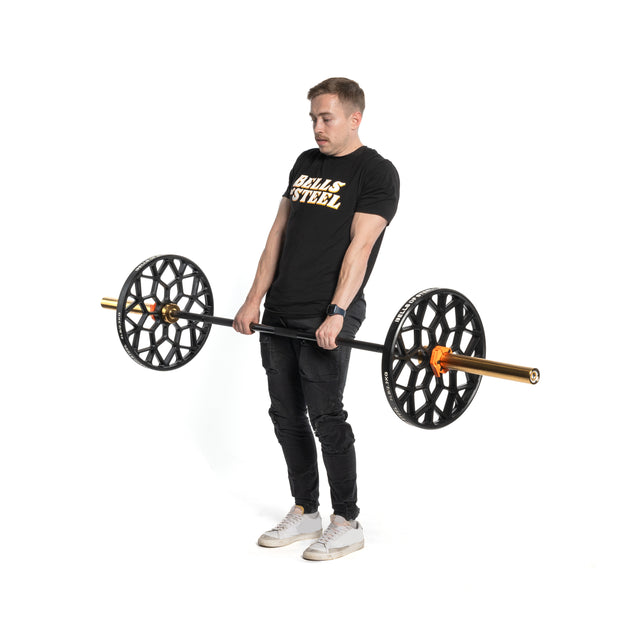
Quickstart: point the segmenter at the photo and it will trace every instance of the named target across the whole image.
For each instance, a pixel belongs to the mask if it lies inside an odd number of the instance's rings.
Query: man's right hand
[[[258,306],[245,302],[237,313],[233,321],[233,329],[242,334],[249,335],[253,333],[252,329],[250,327],[251,324],[259,324],[260,314],[259,304]]]

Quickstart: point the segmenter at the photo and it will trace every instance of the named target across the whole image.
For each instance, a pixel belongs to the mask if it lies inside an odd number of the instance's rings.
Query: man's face
[[[335,94],[322,94],[312,99],[310,115],[313,123],[314,135],[320,151],[326,155],[335,156],[341,156],[352,152],[360,145],[358,137],[358,127],[361,117],[359,113],[346,113],[350,109],[346,109]]]

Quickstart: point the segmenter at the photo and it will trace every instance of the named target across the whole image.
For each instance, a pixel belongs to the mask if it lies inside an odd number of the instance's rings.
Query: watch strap
[[[327,308],[327,316],[338,315],[342,315],[340,316],[345,317],[346,313],[346,311],[337,305],[335,304],[329,304]]]

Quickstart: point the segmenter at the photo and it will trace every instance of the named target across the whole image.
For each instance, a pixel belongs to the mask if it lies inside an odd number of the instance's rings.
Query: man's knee
[[[306,414],[301,414],[286,415],[277,411],[272,407],[268,412],[274,427],[275,434],[281,445],[283,441],[292,438],[296,438],[303,437],[310,433],[309,424]]]
[[[338,454],[345,453],[353,446],[355,439],[351,426],[346,422],[347,414],[344,410],[335,413],[322,415],[314,418],[312,422],[313,429],[321,444],[323,451],[327,453]]]

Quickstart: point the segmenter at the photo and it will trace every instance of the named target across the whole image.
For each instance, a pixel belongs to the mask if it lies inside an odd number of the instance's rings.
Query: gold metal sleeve
[[[116,310],[117,308],[118,300],[113,298],[104,297],[101,301],[101,307],[107,309]],[[134,306],[136,307],[131,308],[128,312],[133,313],[141,314],[145,311],[138,305]],[[147,308],[146,311],[153,313],[153,311]]]
[[[115,310],[117,307],[117,299],[105,297],[103,297],[101,301],[101,306],[102,308]]]
[[[537,384],[540,378],[539,369],[508,364],[467,356],[450,353],[442,355],[441,362],[446,369],[462,371],[468,373],[500,378],[524,383]]]

